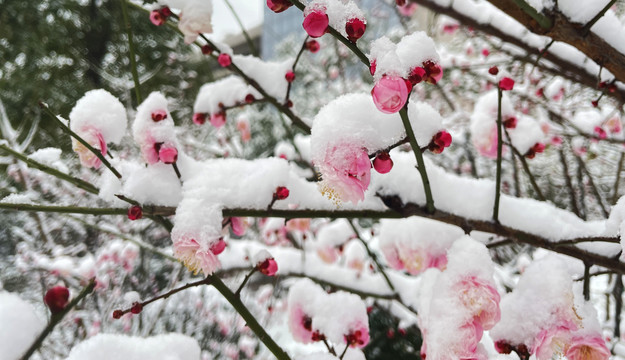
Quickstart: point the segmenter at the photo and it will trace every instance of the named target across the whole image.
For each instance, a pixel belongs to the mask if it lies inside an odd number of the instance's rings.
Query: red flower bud
[[[134,221],[142,218],[142,210],[141,206],[135,205],[129,208],[127,213],[128,219]]]
[[[52,314],[60,313],[65,309],[69,302],[69,291],[67,287],[61,286],[55,286],[47,291],[44,297],[44,302],[50,310]]]
[[[283,200],[287,198],[289,196],[290,192],[288,188],[283,186],[278,186],[280,187],[277,187],[275,192],[274,194],[274,198],[278,200]]]

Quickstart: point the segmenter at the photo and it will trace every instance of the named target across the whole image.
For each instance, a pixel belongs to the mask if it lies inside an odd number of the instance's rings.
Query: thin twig
[[[362,63],[368,67],[370,67],[369,59],[367,57],[356,45],[356,44],[350,41],[338,32],[337,30],[330,26],[328,26],[328,32],[334,37],[341,42],[351,50],[359,59]],[[293,4],[302,11],[304,11],[305,7],[303,3],[298,0],[288,0]]]
[[[618,163],[616,175],[614,184],[613,186],[614,192],[612,196],[611,201],[613,205],[618,201],[619,197],[619,193],[620,175],[622,171],[624,162],[625,160],[625,153],[621,153],[621,155]]]
[[[250,270],[238,288],[235,292],[235,295],[239,297],[242,290],[248,281],[251,277],[258,269],[257,267],[253,267],[251,271]]]
[[[581,30],[582,35],[585,36],[589,33],[593,25],[602,17],[603,17],[610,7],[616,3],[616,0],[612,0],[584,26]]]
[[[186,290],[186,289],[203,285],[207,285],[211,283],[211,279],[208,277],[201,280],[194,282],[185,284],[185,285],[178,288],[174,289],[148,300],[139,303],[142,309],[146,306],[156,301],[167,298],[179,292]],[[122,310],[115,310],[115,313],[117,313],[121,316],[132,311],[132,307]]]
[[[43,164],[36,161],[19,152],[18,152],[3,144],[0,144],[0,149],[8,153],[27,164],[29,167],[34,168],[60,179],[70,183],[88,192],[96,195],[99,191],[93,184],[77,178],[65,173]]]
[[[497,129],[498,141],[497,148],[496,171],[496,177],[495,198],[493,208],[493,219],[497,224],[499,221],[499,207],[501,183],[502,163],[503,138],[502,129],[502,91],[500,87],[498,87],[498,92],[497,125]]]
[[[417,162],[417,168],[420,174],[426,199],[426,208],[429,213],[434,213],[435,211],[434,202],[431,190],[430,184],[425,165],[422,152],[417,141],[413,131],[412,126],[409,120],[407,111],[408,101],[399,112],[405,129],[407,137],[410,143]]]
[[[580,212],[577,203],[577,199],[576,195],[569,172],[568,167],[567,160],[563,149],[561,148],[559,151],[560,158],[563,169],[563,173],[565,178],[565,182],[569,193],[569,198],[571,205],[572,210],[574,214],[580,217]]]
[[[306,45],[309,38],[309,36],[306,36],[295,59],[291,68],[291,71],[295,72],[295,69],[297,65],[302,54],[306,48]],[[287,103],[289,99],[292,86],[292,82],[288,82],[286,96],[285,95],[285,100]]]

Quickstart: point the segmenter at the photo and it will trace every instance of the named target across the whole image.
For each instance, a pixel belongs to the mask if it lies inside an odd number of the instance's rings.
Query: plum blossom
[[[571,341],[571,345],[566,352],[566,357],[570,360],[607,360],[612,355],[608,349],[604,340],[598,335],[580,336],[575,336]]]
[[[216,255],[207,247],[202,246],[197,240],[187,236],[183,236],[173,241],[174,242],[173,246],[174,256],[181,261],[188,269],[196,274],[201,271],[207,276],[212,274],[215,270],[219,268],[221,264]]]
[[[474,322],[477,322],[485,330],[489,330],[499,321],[501,316],[499,307],[500,295],[492,284],[474,276],[470,276],[461,280],[456,285],[456,290],[460,297],[461,302],[474,316]]]
[[[124,107],[118,99],[108,92],[102,89],[88,91],[82,98],[78,100],[75,106],[70,113],[69,120],[70,129],[103,155],[107,155],[107,142],[118,143],[124,136],[127,124],[126,112]],[[72,137],[72,148],[78,154],[81,164],[86,167],[99,168],[101,164],[101,160],[85,146]]]
[[[184,40],[186,44],[190,44],[194,42],[201,33],[212,33],[212,25],[211,21],[213,9],[212,8],[212,0],[191,0],[185,5],[180,14],[180,19],[178,25],[179,29],[184,35]]]
[[[405,80],[403,78],[396,76],[387,76],[385,75],[376,83],[371,92],[375,105],[381,112],[389,114],[398,112],[405,104],[408,98],[409,90]]]
[[[73,138],[72,139],[72,149],[78,154],[81,164],[84,166],[98,169],[101,165],[101,160],[90,150],[80,142]],[[96,150],[101,152],[102,155],[106,155],[107,151],[107,145],[103,137],[101,132],[94,128],[89,127],[87,128],[83,128],[80,135],[82,139],[86,141],[91,146]]]
[[[345,143],[329,147],[324,158],[321,162],[315,164],[321,173],[322,181],[320,185],[323,194],[337,203],[344,201],[349,201],[355,204],[364,199],[364,193],[368,188],[370,181],[370,177],[371,163],[366,150],[355,145]]]

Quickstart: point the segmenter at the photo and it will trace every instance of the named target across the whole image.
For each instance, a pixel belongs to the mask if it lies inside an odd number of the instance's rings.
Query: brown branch
[[[542,26],[531,16],[516,5],[514,0],[487,0],[504,13],[513,18],[533,33],[540,35],[547,36],[556,41],[564,42],[576,48],[600,66],[604,67],[608,70],[621,82],[625,82],[625,55],[616,49],[601,37],[591,32],[586,35],[582,25],[573,23],[562,14],[558,12],[546,15],[552,20],[552,26],[546,28]]]
[[[408,0],[411,2],[419,4],[431,10],[436,13],[445,15],[455,19],[464,25],[479,31],[496,37],[507,43],[514,45],[524,50],[529,54],[540,55],[542,50],[532,46],[521,39],[508,34],[491,24],[479,22],[475,19],[458,11],[451,7],[446,7],[438,5],[435,0]],[[596,74],[589,73],[586,69],[575,64],[549,51],[542,53],[542,58],[548,61],[559,69],[558,74],[570,80],[584,85],[592,89],[596,89],[597,85],[597,81]],[[608,92],[607,95],[616,99],[620,102],[625,101],[625,91],[618,89],[613,93]],[[551,72],[554,70],[539,64],[540,68]]]

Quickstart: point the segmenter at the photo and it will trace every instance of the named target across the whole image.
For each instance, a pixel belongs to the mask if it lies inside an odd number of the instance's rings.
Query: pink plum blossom
[[[492,284],[476,277],[471,276],[462,280],[456,284],[456,290],[460,298],[461,302],[470,313],[474,315],[474,319],[483,329],[488,330],[492,328],[500,319],[501,315],[499,306],[500,296]]]
[[[179,16],[178,28],[184,35],[184,41],[187,45],[193,43],[201,33],[212,33],[213,30],[211,21],[212,15],[212,3],[210,2],[195,0],[187,3],[187,4],[182,10]]]
[[[216,255],[208,248],[204,249],[199,242],[194,239],[187,236],[183,236],[178,239],[174,240],[173,249],[175,257],[181,261],[188,269],[196,274],[201,270],[206,276],[211,275],[221,265]]]
[[[78,154],[80,161],[83,166],[98,169],[101,164],[101,160],[92,152],[88,148],[78,141],[73,138],[72,139],[73,150]],[[100,151],[102,155],[106,155],[107,151],[107,145],[101,132],[94,128],[85,128],[78,135],[95,149]]]
[[[479,153],[484,156],[492,159],[497,158],[498,135],[497,131],[496,124],[493,124],[489,133],[489,136],[485,137],[474,137],[473,142]]]
[[[593,335],[583,336],[575,336],[571,341],[571,345],[566,352],[566,357],[570,360],[608,360],[611,354],[607,347],[605,342],[598,333]]]
[[[387,76],[385,75],[376,83],[371,92],[375,105],[381,112],[389,114],[398,112],[403,107],[407,100],[409,92],[406,82],[403,78],[396,76]]]
[[[337,202],[345,201],[349,201],[355,204],[364,199],[364,193],[368,188],[370,181],[370,177],[371,163],[366,150],[350,144],[339,144],[328,149],[322,162],[315,165],[319,168],[322,178],[321,189],[322,193]]]
[[[288,322],[289,328],[294,339],[302,343],[309,343],[313,342],[312,317],[304,312],[302,305],[298,304],[289,304],[288,317]]]

